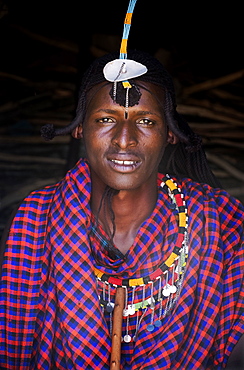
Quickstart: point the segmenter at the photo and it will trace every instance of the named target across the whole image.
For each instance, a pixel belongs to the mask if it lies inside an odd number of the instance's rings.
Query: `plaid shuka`
[[[167,191],[160,188],[158,202],[152,215],[142,224],[133,246],[123,259],[110,260],[103,246],[102,231],[94,232],[89,204],[91,187],[88,164],[81,159],[76,166],[56,185],[31,193],[19,208],[12,224],[5,251],[0,289],[0,368],[21,370],[34,369],[82,370],[89,369],[99,369],[108,370],[111,347],[108,319],[102,311],[99,300],[99,290],[93,270],[94,266],[107,273],[112,273],[119,276],[136,278],[150,274],[171,253],[178,232],[175,212],[171,208]],[[241,242],[243,230],[243,209],[241,204],[222,190],[213,189],[207,185],[195,183],[188,179],[177,182],[185,196],[189,217],[189,256],[181,293],[170,314],[164,318],[163,325],[152,332],[145,330],[151,318],[150,309],[141,321],[136,342],[122,344],[122,368],[132,370],[187,369],[224,369],[231,352],[244,331],[243,308],[243,294],[244,257]],[[130,330],[134,324],[132,319]]]

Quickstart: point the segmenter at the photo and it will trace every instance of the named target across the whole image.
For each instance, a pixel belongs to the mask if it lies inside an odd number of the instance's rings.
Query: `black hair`
[[[161,87],[163,91],[161,103],[163,107],[166,124],[179,140],[177,144],[167,146],[159,168],[160,172],[167,173],[173,176],[180,177],[188,177],[197,182],[208,183],[210,186],[217,187],[221,186],[212,172],[208,164],[202,144],[201,138],[197,134],[193,132],[184,118],[176,110],[176,102],[175,91],[172,77],[159,61],[149,54],[144,52],[143,51],[128,51],[128,58],[136,61],[146,66],[148,70],[145,74],[131,81],[134,87],[135,99],[130,105],[137,104],[140,98],[140,91],[138,87],[140,81],[149,82]],[[41,134],[45,140],[50,140],[58,135],[65,135],[71,133],[79,124],[83,122],[86,112],[87,94],[94,86],[106,81],[103,73],[103,69],[106,64],[111,61],[119,58],[119,53],[111,53],[95,60],[84,74],[81,84],[75,118],[67,127],[56,129],[51,125],[46,125],[42,127]],[[112,89],[110,94],[112,98]],[[118,86],[118,93],[120,88]]]

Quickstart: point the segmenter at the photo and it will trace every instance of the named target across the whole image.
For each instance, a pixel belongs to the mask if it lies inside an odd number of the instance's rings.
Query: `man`
[[[132,370],[187,369],[225,369],[242,369],[241,355],[238,349],[242,344],[244,330],[243,311],[243,206],[219,187],[208,166],[200,140],[177,113],[172,81],[167,72],[157,60],[141,52],[132,52],[127,55],[133,61],[146,67],[146,72],[129,79],[130,86],[120,81],[110,82],[106,77],[106,71],[116,59],[116,55],[107,55],[94,62],[84,77],[75,120],[66,128],[61,130],[45,127],[41,134],[50,139],[56,135],[71,133],[78,139],[83,138],[87,159],[81,159],[58,184],[31,193],[17,211],[8,234],[2,267],[0,324],[2,331],[0,350],[0,365],[5,369],[109,369],[113,328],[115,324],[113,317],[116,292],[121,287],[125,295],[121,334],[121,369]],[[159,166],[163,174],[158,173]]]

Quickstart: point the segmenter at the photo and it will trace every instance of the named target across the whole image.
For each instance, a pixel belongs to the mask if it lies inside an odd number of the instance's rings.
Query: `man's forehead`
[[[134,79],[132,83],[142,94],[144,90],[153,95],[162,96],[164,96],[164,87],[160,85],[156,85],[156,84],[151,82],[138,79],[135,80]],[[101,82],[99,83],[94,85],[88,90],[87,95],[87,101],[93,98],[102,90],[102,92],[107,98],[106,94],[110,94],[111,98],[112,98],[111,94],[111,90],[114,88],[114,84],[109,82]],[[121,90],[125,96],[126,93],[126,89]]]
[[[138,116],[153,116],[151,115],[162,117],[163,104],[162,95],[162,90],[157,88],[158,87],[152,84],[144,83],[142,87],[140,84],[141,93],[141,97],[137,104],[136,104],[127,108],[132,113],[134,113]],[[89,97],[87,105],[87,113],[89,114],[102,113],[114,115],[125,111],[125,107],[123,105],[119,104],[113,100],[109,93],[112,85],[106,84],[100,84],[99,88],[94,88],[93,93]]]

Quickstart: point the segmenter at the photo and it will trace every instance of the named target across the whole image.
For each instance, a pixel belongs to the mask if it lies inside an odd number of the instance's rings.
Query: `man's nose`
[[[121,149],[125,149],[129,147],[136,146],[138,142],[137,140],[136,129],[133,124],[129,120],[125,120],[121,122],[116,126],[114,135],[112,141],[113,145],[119,146]]]

